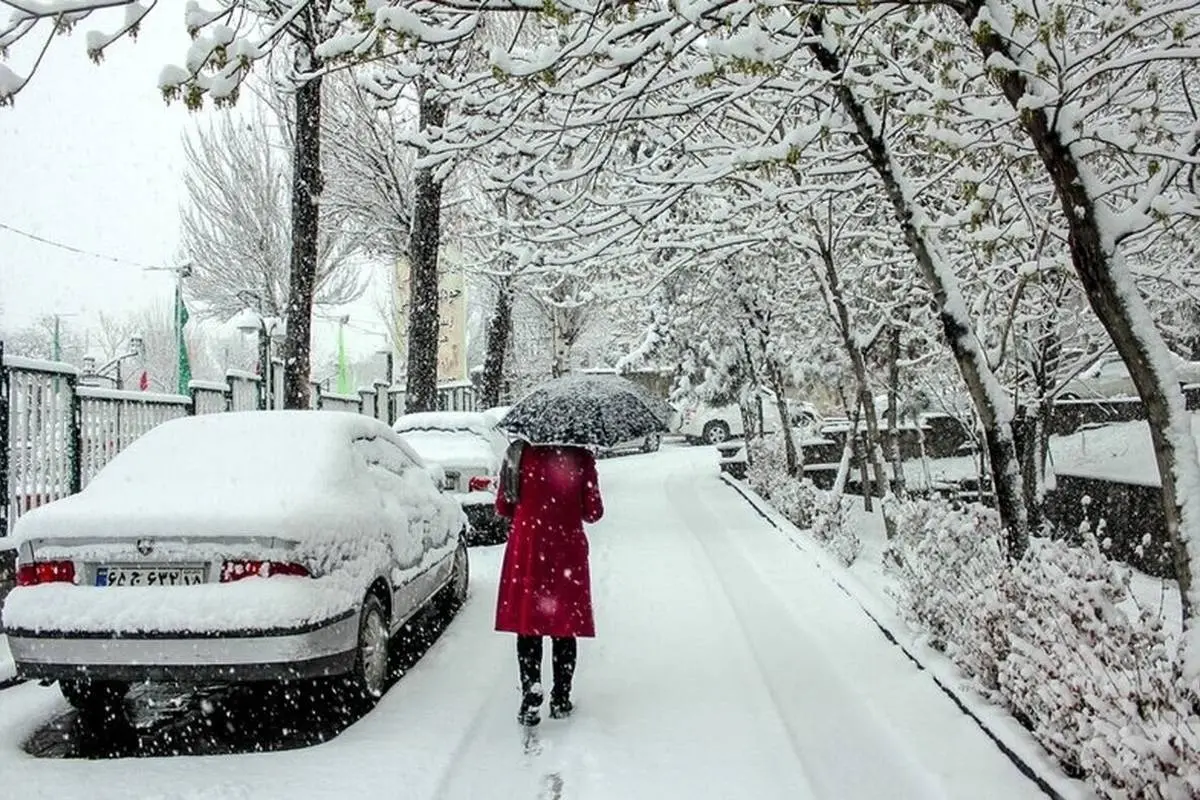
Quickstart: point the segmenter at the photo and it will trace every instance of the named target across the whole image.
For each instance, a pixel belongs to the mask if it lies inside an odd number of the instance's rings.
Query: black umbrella
[[[532,443],[609,447],[667,429],[671,408],[638,385],[620,377],[609,375],[569,375],[549,381],[533,390],[509,410],[498,426]]]

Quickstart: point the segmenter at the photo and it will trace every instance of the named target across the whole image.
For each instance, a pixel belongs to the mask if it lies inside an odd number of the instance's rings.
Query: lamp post
[[[257,335],[258,353],[260,368],[259,373],[263,383],[259,398],[259,410],[272,409],[274,392],[273,371],[270,346],[272,339],[282,336],[283,321],[275,317],[267,317],[247,307],[235,316],[234,323],[241,333]]]
[[[129,352],[118,356],[97,369],[95,357],[88,356],[83,359],[83,379],[97,379],[102,378],[113,381],[116,389],[124,389],[121,365],[125,360],[141,356],[144,343],[142,336],[132,336],[129,342]],[[115,370],[115,377],[107,374],[110,369]]]

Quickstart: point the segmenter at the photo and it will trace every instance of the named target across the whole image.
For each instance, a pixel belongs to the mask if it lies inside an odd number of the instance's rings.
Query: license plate
[[[205,567],[130,567],[105,565],[97,568],[95,586],[185,586],[205,583]]]

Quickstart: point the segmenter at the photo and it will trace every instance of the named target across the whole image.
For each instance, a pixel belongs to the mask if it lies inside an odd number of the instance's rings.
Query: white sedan
[[[414,413],[401,416],[394,425],[395,432],[428,464],[440,468],[443,475],[443,488],[460,502],[472,527],[469,534],[472,543],[497,543],[507,539],[508,521],[496,514],[495,503],[500,467],[509,441],[495,427],[497,420],[492,413],[451,411]]]
[[[3,620],[19,674],[30,679],[57,679],[67,700],[84,711],[117,708],[132,681],[196,683],[284,680],[342,676],[356,697],[369,704],[386,686],[389,641],[400,627],[428,607],[454,608],[466,598],[469,563],[461,535],[466,522],[458,504],[438,490],[420,459],[385,424],[357,414],[315,411],[258,411],[183,418],[155,427],[111,461],[81,493],[22,515],[13,531],[17,552],[18,583],[5,602]]]

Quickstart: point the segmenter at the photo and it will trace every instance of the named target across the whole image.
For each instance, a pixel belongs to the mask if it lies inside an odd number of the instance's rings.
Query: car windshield
[[[476,431],[468,429],[445,429],[421,428],[402,430],[398,433],[424,460],[441,464],[451,464],[463,461],[476,462],[495,459],[495,453],[490,441]]]

